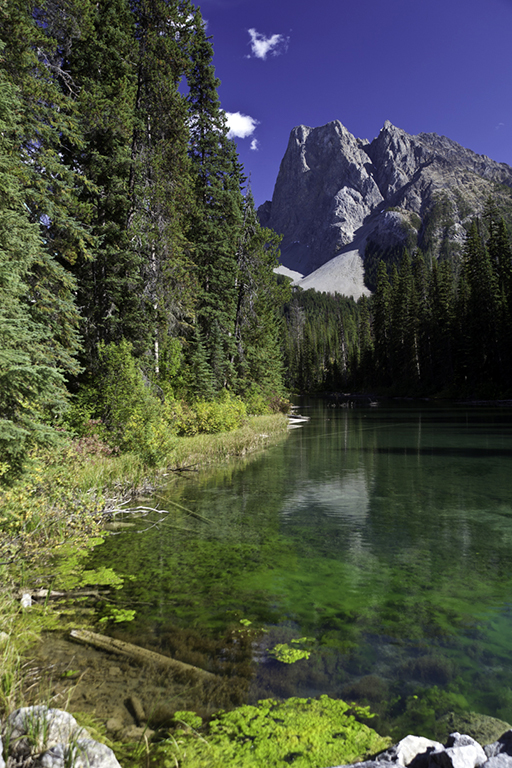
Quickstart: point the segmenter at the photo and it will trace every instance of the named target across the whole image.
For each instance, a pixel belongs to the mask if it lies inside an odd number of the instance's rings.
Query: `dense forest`
[[[187,1],[167,0],[8,0],[0,5],[0,358],[0,476],[15,473],[31,447],[58,439],[60,429],[83,431],[95,423],[112,444],[129,449],[153,442],[154,450],[165,450],[165,431],[193,432],[200,416],[183,403],[223,401],[222,410],[203,412],[201,419],[235,418],[246,406],[256,413],[283,395],[278,312],[290,289],[275,280],[279,237],[261,227],[218,98],[212,46],[199,10]]]
[[[350,389],[412,395],[427,394],[498,396],[509,392],[511,373],[512,270],[509,233],[491,200],[482,219],[471,224],[462,257],[434,260],[417,252],[379,261],[377,252],[368,255],[368,278],[375,288],[372,298],[359,301],[294,289],[274,272],[279,256],[279,236],[261,226],[218,97],[212,45],[199,10],[186,0],[5,0],[0,10],[0,479],[16,476],[33,447],[59,441],[62,434],[95,434],[117,449],[139,451],[148,463],[167,452],[169,436],[235,427],[245,415],[279,408],[286,393]]]
[[[285,308],[285,357],[287,361],[287,384],[300,391],[347,390],[406,396],[432,395],[450,397],[477,397],[494,398],[510,396],[512,375],[512,253],[509,233],[503,218],[492,200],[488,199],[482,219],[474,219],[469,226],[461,256],[437,260],[417,250],[411,256],[407,250],[389,260],[369,261],[371,270],[376,266],[376,289],[370,298],[362,297],[357,304],[347,299],[308,291],[294,296]]]

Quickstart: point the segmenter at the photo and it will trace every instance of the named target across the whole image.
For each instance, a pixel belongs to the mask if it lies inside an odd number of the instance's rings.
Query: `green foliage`
[[[81,401],[86,404],[78,408],[77,417],[86,415],[82,426],[90,424],[90,416],[100,420],[96,429],[115,449],[132,452],[141,457],[146,465],[153,466],[172,452],[174,438],[172,432],[164,418],[165,412],[161,402],[154,393],[149,381],[145,378],[138,362],[133,356],[131,344],[124,339],[120,344],[101,345],[99,352],[99,371],[96,384],[85,394],[82,389]]]
[[[84,570],[81,576],[80,586],[92,585],[97,586],[109,586],[117,589],[121,588],[124,582],[123,578],[116,574],[113,569],[102,565],[99,569],[93,570]]]
[[[218,96],[212,49],[200,12],[189,3],[106,1],[38,4],[7,0],[1,12],[0,176],[1,198],[0,260],[0,477],[13,480],[32,446],[56,441],[55,426],[67,407],[66,384],[75,396],[66,423],[75,434],[109,444],[112,450],[135,453],[146,465],[155,465],[173,450],[176,431],[187,435],[232,430],[244,422],[245,410],[239,401],[215,399],[225,390],[244,398],[247,392],[253,412],[264,413],[269,400],[284,397],[278,314],[287,290],[275,280],[279,237],[259,226],[251,194],[242,194],[245,180]],[[173,398],[196,403],[179,414]]]
[[[118,608],[114,606],[109,605],[107,608],[108,613],[99,620],[99,623],[106,623],[110,621],[114,623],[122,623],[132,621],[134,620],[137,611],[130,609],[124,609]]]
[[[11,481],[21,471],[29,451],[35,445],[55,444],[61,438],[54,428],[66,407],[65,370],[74,370],[73,365],[57,334],[52,336],[54,322],[58,319],[48,315],[42,290],[30,285],[41,263],[58,272],[59,268],[54,260],[49,260],[38,235],[38,226],[31,222],[24,202],[23,165],[19,155],[16,135],[20,128],[19,114],[22,105],[17,90],[8,82],[4,70],[0,70],[0,359],[0,482]],[[70,347],[76,342],[73,330],[67,325],[70,336]],[[61,301],[62,305],[71,301],[69,292]]]
[[[303,648],[291,647],[286,643],[281,643],[274,646],[272,649],[268,650],[269,655],[281,662],[289,664],[292,664],[302,659],[310,659],[311,651]],[[304,638],[292,639],[291,642],[297,645],[308,645],[315,640],[306,637]]]
[[[179,435],[191,436],[202,433],[210,434],[231,431],[240,427],[246,418],[247,412],[245,404],[237,397],[224,390],[215,400],[196,400],[192,406],[176,406],[175,426]]]
[[[246,392],[244,396],[244,402],[245,402],[248,414],[257,415],[263,415],[270,412],[270,405],[267,398],[259,389],[259,388],[253,385]]]
[[[349,380],[353,357],[357,354],[358,334],[358,308],[355,302],[351,299],[337,295],[333,296],[310,290],[296,292],[290,302],[285,303],[283,310],[282,339],[283,354],[285,366],[285,383],[293,392],[312,392],[343,388]]]
[[[187,723],[186,727],[174,731],[173,738],[162,744],[153,757],[153,765],[165,765],[165,760],[176,760],[179,766],[195,768],[235,765],[241,768],[248,768],[265,765],[271,768],[283,768],[291,764],[299,768],[355,762],[383,750],[390,744],[390,740],[379,736],[376,732],[356,719],[360,717],[366,719],[371,716],[366,708],[352,707],[342,701],[322,696],[318,699],[291,698],[283,702],[270,699],[259,702],[257,706],[246,705],[229,712],[221,712],[214,716],[206,729],[202,728],[198,734],[191,733],[188,724],[199,729],[198,718],[190,724],[190,713],[178,712],[175,717]]]
[[[189,726],[190,728],[197,729],[201,727],[203,723],[202,718],[195,713],[190,711],[182,710],[184,711],[176,711],[174,714],[174,720],[178,726]]]

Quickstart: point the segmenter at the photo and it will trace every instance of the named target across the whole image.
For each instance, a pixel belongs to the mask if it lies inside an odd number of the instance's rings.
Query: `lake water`
[[[115,606],[137,611],[133,623],[106,624],[108,632],[218,673],[227,684],[212,696],[211,705],[224,707],[268,697],[329,695],[368,704],[379,714],[380,728],[402,732],[421,726],[423,735],[435,732],[434,721],[449,710],[470,709],[512,721],[512,410],[505,408],[380,403],[377,407],[332,408],[320,401],[304,401],[300,410],[311,419],[303,428],[291,431],[287,439],[244,464],[234,464],[209,473],[187,474],[149,504],[169,511],[137,520],[137,529],[111,536],[96,552],[94,566],[108,565],[125,578],[125,586],[115,594]],[[271,655],[278,644],[310,651],[310,656],[288,665]]]

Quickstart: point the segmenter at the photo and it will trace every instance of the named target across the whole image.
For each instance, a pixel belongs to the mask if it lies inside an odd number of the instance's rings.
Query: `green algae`
[[[508,721],[512,719],[512,654],[510,650],[512,574],[512,472],[512,427],[509,413],[460,415],[434,409],[424,413],[383,407],[366,413],[330,411],[323,427],[317,420],[244,470],[173,484],[174,506],[161,497],[158,503],[187,524],[187,533],[168,528],[154,517],[145,521],[156,526],[142,535],[124,532],[96,551],[93,569],[107,562],[126,582],[114,596],[119,608],[137,608],[137,618],[122,629],[129,641],[175,653],[167,638],[183,637],[176,658],[236,676],[252,664],[253,677],[248,700],[325,693],[371,704],[387,727],[416,728],[423,723],[434,732],[436,719],[451,708],[479,710]],[[293,649],[292,639],[306,634],[315,638],[314,653],[295,664],[281,663],[269,648]],[[256,649],[254,664],[248,642],[237,646],[233,639],[247,621]],[[205,639],[203,647],[186,648],[188,630]],[[229,656],[231,666],[217,663]],[[192,520],[185,509],[199,513]]]
[[[391,742],[357,719],[371,717],[368,708],[352,707],[344,701],[322,696],[317,699],[291,698],[283,702],[272,699],[260,701],[256,706],[246,705],[229,712],[220,712],[195,735],[185,722],[184,726],[175,730],[170,739],[159,747],[153,757],[153,765],[178,765],[184,768],[225,768],[228,764],[240,768],[283,768],[291,764],[297,768],[315,768],[319,766],[349,763],[364,759],[387,748]],[[187,721],[187,713],[178,712],[175,717]],[[195,718],[193,728],[199,727]]]
[[[312,651],[302,647],[303,648],[292,647],[285,643],[279,643],[272,648],[267,650],[270,656],[283,663],[292,664],[302,659],[309,659]],[[291,642],[297,645],[309,645],[315,642],[314,638],[292,638]]]

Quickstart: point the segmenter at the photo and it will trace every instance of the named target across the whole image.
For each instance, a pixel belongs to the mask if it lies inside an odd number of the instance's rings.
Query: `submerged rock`
[[[512,728],[512,725],[502,720],[475,712],[468,711],[460,713],[450,712],[439,719],[436,723],[438,737],[444,741],[448,738],[449,734],[454,732],[458,732],[466,734],[472,737],[481,744],[489,744],[495,741],[507,731]]]

